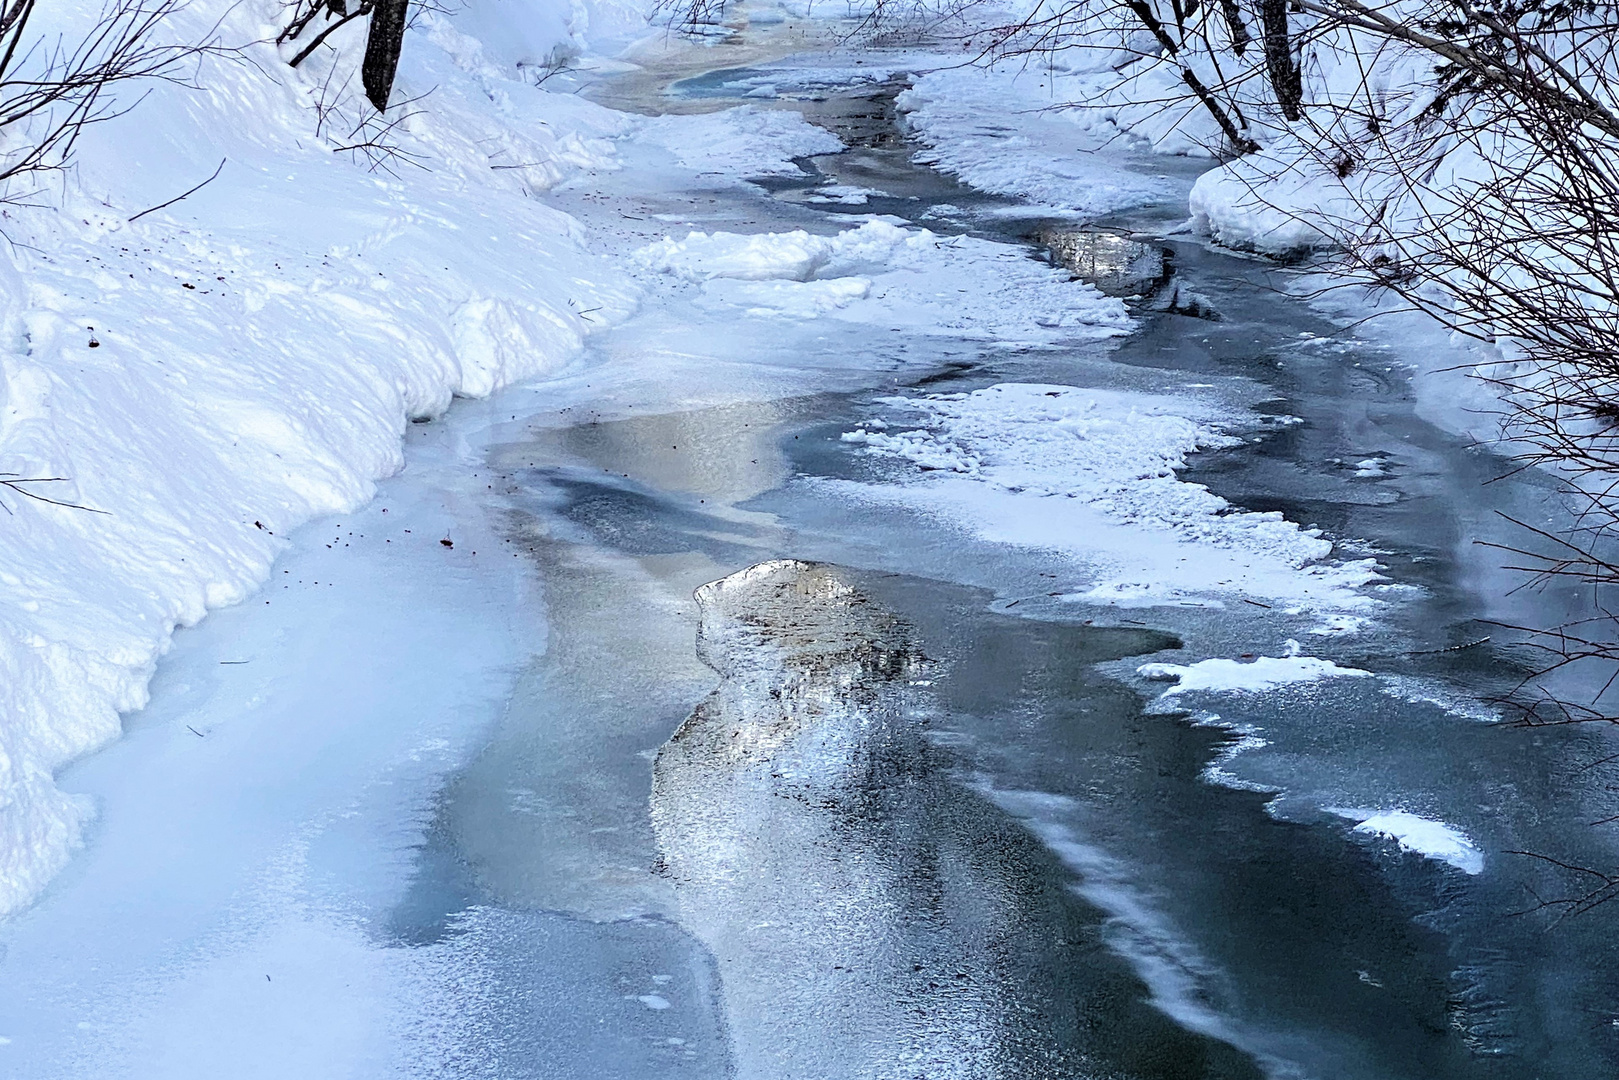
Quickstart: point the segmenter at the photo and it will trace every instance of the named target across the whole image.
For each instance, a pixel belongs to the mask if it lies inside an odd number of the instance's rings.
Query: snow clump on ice
[[[1484,870],[1484,856],[1471,839],[1452,826],[1401,810],[1377,811],[1343,808],[1328,808],[1329,812],[1337,816],[1357,821],[1354,832],[1394,840],[1401,849],[1451,866],[1469,875],[1477,875]]]
[[[1134,324],[1120,299],[1109,297],[1065,272],[1029,259],[1022,248],[964,236],[948,237],[874,217],[857,227],[826,236],[802,231],[750,234],[692,232],[680,240],[669,237],[640,249],[636,259],[646,270],[697,288],[701,305],[732,310],[739,305],[749,314],[804,319],[829,315],[850,322],[880,324],[916,333],[991,341],[997,349],[1112,337],[1128,332]]]
[[[1371,672],[1362,669],[1342,667],[1329,660],[1310,656],[1293,655],[1281,657],[1258,657],[1250,661],[1212,658],[1185,665],[1153,663],[1140,666],[1137,670],[1145,678],[1156,680],[1174,680],[1176,684],[1162,692],[1161,698],[1196,692],[1261,693],[1287,685],[1344,677],[1356,678],[1370,676]]]

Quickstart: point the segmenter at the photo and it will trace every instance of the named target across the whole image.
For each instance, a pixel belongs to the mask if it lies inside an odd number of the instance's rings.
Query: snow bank
[[[1377,811],[1340,808],[1328,808],[1329,813],[1358,822],[1354,832],[1394,840],[1401,849],[1451,866],[1469,875],[1477,875],[1483,871],[1485,862],[1483,854],[1467,836],[1452,826],[1401,810]]]
[[[924,156],[977,188],[1090,217],[1176,195],[1163,179],[1115,169],[1106,160],[1116,147],[1204,159],[1231,159],[1199,178],[1189,202],[1198,229],[1225,245],[1279,255],[1326,247],[1347,235],[1360,236],[1371,223],[1413,236],[1443,226],[1489,171],[1482,157],[1508,158],[1526,148],[1446,136],[1442,130],[1469,101],[1465,92],[1434,112],[1441,93],[1436,56],[1299,10],[1286,16],[1303,82],[1303,118],[1288,119],[1278,105],[1260,43],[1265,35],[1255,12],[1214,5],[1185,12],[1155,0],[1138,9],[1122,4],[1083,5],[1057,14],[1034,5],[993,4],[972,9],[976,33],[1028,53],[966,67],[939,61],[898,100],[917,136],[929,147]],[[1230,131],[1186,86],[1188,73],[1212,90]],[[1387,8],[1390,18],[1418,22],[1432,14],[1420,4],[1397,0]],[[1581,54],[1582,73],[1599,97],[1607,74],[1594,57]],[[1551,35],[1563,49],[1580,37],[1600,43],[1604,30],[1588,28]],[[1392,165],[1401,153],[1413,163],[1404,179]],[[1145,18],[1155,19],[1166,40],[1147,32]],[[1007,31],[1032,19],[1033,30]]]
[[[703,173],[718,173],[725,176],[748,178],[803,174],[793,159],[843,150],[843,144],[831,133],[806,121],[799,112],[747,106],[722,112],[687,116],[672,115],[649,118],[641,123],[639,139],[668,150],[680,164]]]
[[[58,210],[11,211],[0,269],[0,473],[67,480],[28,484],[29,492],[83,508],[49,504],[1,489],[0,542],[0,915],[28,901],[67,858],[93,808],[56,789],[56,768],[119,734],[119,714],[144,704],[147,683],[173,629],[251,594],[296,523],[366,502],[376,479],[398,470],[405,422],[441,412],[454,394],[478,394],[559,368],[590,332],[634,304],[632,284],[585,249],[577,224],[531,197],[586,167],[610,167],[621,118],[575,97],[541,92],[521,72],[523,59],[581,45],[586,6],[475,2],[466,21],[426,12],[408,39],[395,100],[425,94],[396,132],[399,150],[426,169],[337,151],[349,129],[322,129],[313,101],[351,66],[357,39],[337,36],[339,61],[292,71],[270,46],[278,5],[207,0],[172,20],[173,34],[195,39],[217,20],[222,41],[245,42],[249,63],[207,63],[196,90],[157,85],[130,120],[91,128],[80,145],[79,169]],[[490,53],[458,26],[528,28],[524,43],[497,35]],[[170,208],[131,219],[206,178],[226,158],[217,180]]]
[[[1108,144],[1120,134],[1105,114],[1063,106],[1090,91],[1042,65],[1038,69],[1008,62],[986,68],[954,66],[921,75],[896,101],[910,130],[928,147],[917,159],[952,173],[974,188],[1089,218],[1166,199],[1178,191],[1170,181],[1122,168]]]
[[[1279,657],[1258,657],[1247,661],[1218,658],[1212,658],[1186,665],[1155,663],[1140,666],[1137,670],[1145,678],[1156,680],[1174,680],[1176,684],[1162,692],[1161,699],[1194,692],[1261,693],[1283,686],[1342,677],[1369,677],[1371,673],[1361,669],[1342,667],[1329,660],[1316,657],[1295,655]]]
[[[1210,171],[1197,179],[1188,200],[1195,230],[1228,247],[1276,255],[1331,246],[1331,240],[1315,211],[1323,202],[1344,203],[1346,198],[1324,200],[1318,180],[1271,157],[1263,163],[1234,163]]]
[[[1080,599],[1113,603],[1179,603],[1233,592],[1289,601],[1298,609],[1321,611],[1368,607],[1372,602],[1354,590],[1377,576],[1373,562],[1326,563],[1334,547],[1317,529],[1299,527],[1278,513],[1240,512],[1205,487],[1178,479],[1190,453],[1240,442],[1225,430],[1234,420],[1195,399],[1061,385],[1009,383],[968,393],[885,399],[896,415],[842,436],[868,452],[909,461],[923,472],[919,486],[935,507],[960,514],[984,538],[1071,552],[1098,566],[1099,580]]]
[[[845,321],[901,327],[913,333],[991,340],[1002,346],[1105,338],[1125,333],[1133,324],[1121,301],[1029,257],[1025,249],[964,236],[944,238],[925,229],[903,228],[878,217],[829,237],[805,232],[747,234],[690,232],[682,241],[667,237],[638,251],[637,260],[648,270],[696,285],[699,303],[724,311],[741,306],[750,314],[802,319],[826,314]]]

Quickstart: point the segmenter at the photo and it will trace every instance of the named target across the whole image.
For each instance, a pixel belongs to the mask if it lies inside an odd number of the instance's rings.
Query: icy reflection
[[[863,594],[842,578],[839,567],[776,559],[700,588],[696,596],[703,616],[698,636],[698,656],[726,678],[720,694],[699,706],[674,737],[672,744],[721,733],[722,741],[709,749],[732,761],[772,751],[808,728],[820,739],[836,739],[837,758],[827,756],[831,743],[818,748],[822,768],[847,769],[877,746],[896,739],[906,727],[904,703],[889,699],[921,674],[922,660],[905,627],[892,615],[872,606]],[[839,713],[852,711],[864,714],[852,728],[839,729]],[[716,706],[724,714],[717,725],[708,722]],[[834,783],[843,777],[829,774],[824,779]]]
[[[1093,284],[1106,295],[1124,296],[1150,292],[1166,279],[1168,271],[1164,250],[1160,245],[1138,242],[1125,233],[1095,229],[1054,228],[1045,229],[1036,234],[1035,240],[1046,248],[1053,264],[1067,268],[1082,280]]]
[[[1139,1001],[1145,988],[1100,947],[1094,919],[1050,873],[1048,853],[1015,821],[952,777],[949,759],[924,736],[937,707],[929,682],[930,666],[911,627],[875,601],[840,567],[778,559],[700,588],[699,653],[723,678],[660,751],[654,769],[652,811],[661,871],[674,887],[679,922],[708,946],[720,973],[737,1077],[1085,1078],[1106,1072],[1092,1056],[1111,1041],[1164,1048],[1164,1063],[1124,1071],[1137,1076],[1256,1075],[1239,1054],[1180,1029]]]
[[[759,402],[740,402],[622,419],[592,420],[557,429],[535,431],[531,439],[497,448],[489,460],[495,468],[520,469],[539,459],[580,458],[613,478],[621,476],[651,488],[694,495],[733,504],[778,486],[788,473],[778,441],[777,424],[805,406],[802,398]]]
[[[722,974],[739,1076],[897,1075],[902,1068],[942,1077],[1011,1075],[998,1028],[995,979],[959,940],[913,941],[903,924],[928,915],[914,894],[943,887],[943,882],[909,879],[903,851],[919,810],[918,789],[931,786],[921,730],[927,691],[916,684],[924,663],[903,624],[875,606],[834,567],[782,560],[764,563],[699,589],[701,655],[724,679],[660,751],[654,772],[653,819],[666,872],[675,884],[683,922],[713,949]]]

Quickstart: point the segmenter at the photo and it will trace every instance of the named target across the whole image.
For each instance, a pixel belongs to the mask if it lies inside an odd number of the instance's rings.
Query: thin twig
[[[221,162],[212,175],[202,182],[178,196],[165,202],[149,208],[138,213],[127,219],[131,223],[148,214],[175,204],[200,190],[219,176],[227,159],[222,158]]]

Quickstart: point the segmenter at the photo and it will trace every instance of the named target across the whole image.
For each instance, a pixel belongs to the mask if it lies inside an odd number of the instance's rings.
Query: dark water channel
[[[1613,813],[1600,731],[1515,729],[1369,688],[1279,694],[1244,706],[1271,745],[1243,756],[1255,791],[1208,783],[1204,770],[1239,736],[1147,705],[1154,690],[1129,676],[1137,659],[1236,655],[1302,632],[1277,610],[1098,609],[1046,597],[1064,569],[1056,556],[976,542],[903,508],[850,503],[827,480],[883,481],[885,468],[839,440],[897,391],[963,391],[1006,381],[1127,385],[1132,379],[1242,382],[1261,412],[1294,419],[1237,448],[1203,455],[1187,475],[1244,508],[1279,511],[1381,561],[1399,592],[1375,632],[1309,643],[1340,662],[1490,697],[1524,672],[1488,620],[1561,618],[1578,597],[1519,593],[1478,540],[1511,538],[1497,511],[1540,522],[1561,512],[1553,487],[1531,475],[1492,485],[1502,461],[1421,420],[1398,352],[1359,339],[1275,291],[1278,270],[1162,235],[1182,210],[1148,206],[1088,241],[1068,224],[982,211],[995,202],[913,162],[885,81],[800,95],[805,114],[845,135],[851,151],[806,163],[803,181],[770,181],[776,199],[819,212],[881,213],[1029,245],[1030,255],[1100,269],[1113,290],[1132,294],[1142,327],[1115,350],[976,355],[869,390],[598,422],[553,421],[492,455],[520,507],[511,524],[546,584],[551,639],[485,750],[443,793],[412,894],[394,915],[399,941],[471,940],[514,995],[468,1053],[469,1075],[544,1076],[1179,1078],[1599,1078],[1619,1073],[1619,937],[1605,908],[1565,922],[1519,912],[1580,883],[1512,850],[1542,851],[1575,865],[1605,865],[1614,853],[1590,821]],[[1371,792],[1390,804],[1440,808],[1485,850],[1486,871],[1472,876],[1357,835],[1322,808]],[[721,100],[743,72],[725,71],[676,89]],[[886,192],[856,204],[812,201],[828,183]],[[672,463],[664,446],[706,448]]]

